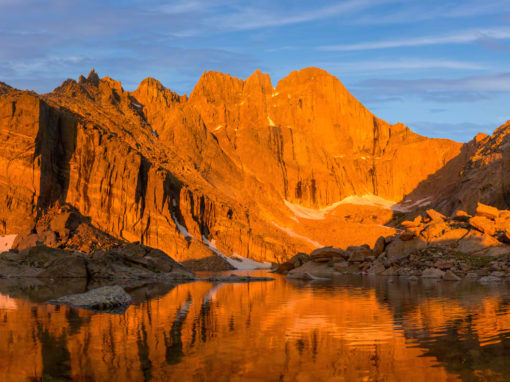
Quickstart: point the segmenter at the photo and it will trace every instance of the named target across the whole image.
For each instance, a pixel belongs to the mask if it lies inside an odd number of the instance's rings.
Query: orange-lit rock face
[[[446,140],[428,139],[415,134],[401,124],[392,126],[374,116],[347,91],[338,79],[319,69],[309,68],[291,74],[279,82],[276,88],[272,87],[269,77],[257,71],[244,82],[220,73],[210,72],[204,74],[191,95],[190,102],[201,114],[208,129],[217,136],[220,144],[226,153],[267,184],[272,184],[285,199],[304,205],[315,207],[331,204],[351,195],[375,194],[390,200],[399,200],[417,186],[419,182],[440,168],[459,153],[460,144]]]
[[[319,245],[361,244],[374,241],[385,229],[377,226],[387,222],[377,217],[364,234],[350,235],[335,218],[312,222],[296,219],[284,201],[312,208],[324,207],[351,195],[374,194],[396,202],[460,152],[460,144],[446,140],[428,139],[415,134],[401,124],[391,126],[373,115],[350,94],[336,78],[319,69],[310,68],[291,73],[273,88],[269,77],[257,71],[245,81],[215,72],[204,73],[189,98],[177,95],[152,78],[145,79],[134,92],[123,91],[120,83],[108,77],[100,79],[94,71],[78,82],[67,80],[53,92],[45,95],[18,91],[2,85],[0,92],[0,140],[4,148],[0,153],[0,192],[0,233],[16,233],[31,226],[38,210],[59,202],[73,205],[97,227],[118,238],[143,243],[163,250],[179,260],[205,256],[210,250],[202,239],[206,238],[228,255],[235,253],[258,260],[281,261],[300,251],[308,251]]]
[[[130,307],[124,315],[95,314],[87,311],[33,304],[19,299],[0,298],[0,376],[4,380],[49,379],[70,377],[77,380],[110,380],[115,381],[152,379],[156,381],[171,380],[224,380],[230,379],[257,380],[385,380],[448,381],[486,376],[505,381],[510,374],[505,352],[510,328],[510,316],[503,297],[494,288],[488,297],[485,287],[473,285],[469,287],[407,284],[388,284],[386,280],[372,281],[349,281],[350,287],[296,284],[279,279],[270,283],[232,284],[216,285],[201,283],[179,285],[161,298]]]

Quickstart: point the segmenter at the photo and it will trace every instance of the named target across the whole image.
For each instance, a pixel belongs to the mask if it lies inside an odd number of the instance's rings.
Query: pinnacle
[[[89,72],[87,79],[88,81],[97,86],[99,83],[99,77],[94,68]]]

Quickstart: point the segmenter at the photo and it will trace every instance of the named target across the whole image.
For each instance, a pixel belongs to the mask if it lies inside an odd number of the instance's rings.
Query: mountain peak
[[[262,88],[264,93],[268,91],[270,92],[274,89],[269,74],[261,72],[258,68],[254,73],[247,78],[245,82],[246,86],[250,86],[250,84],[254,83],[261,87]]]
[[[198,82],[190,95],[190,100],[204,97],[208,102],[211,101],[221,99],[228,98],[241,93],[244,85],[244,81],[236,77],[216,71],[204,71]]]
[[[298,80],[302,82],[306,82],[313,79],[324,78],[336,79],[339,83],[341,81],[339,79],[325,70],[315,67],[307,67],[302,69],[290,72],[284,79],[294,79]]]
[[[147,77],[139,84],[137,88],[132,94],[137,100],[143,104],[147,104],[149,102],[164,102],[168,106],[172,102],[176,101],[179,102],[186,99],[186,96],[181,96],[162,85],[160,81],[156,79],[151,77]]]
[[[100,81],[99,77],[94,68],[89,72],[89,73],[86,79],[83,75],[80,75],[79,78],[78,83],[81,85],[87,83],[91,84],[95,86],[98,86]]]
[[[99,77],[94,68],[92,68],[88,75],[87,80],[97,86],[99,83]]]
[[[153,89],[156,91],[161,91],[166,90],[166,89],[159,80],[156,79],[152,77],[147,77],[141,81],[137,88],[137,91],[143,89]]]

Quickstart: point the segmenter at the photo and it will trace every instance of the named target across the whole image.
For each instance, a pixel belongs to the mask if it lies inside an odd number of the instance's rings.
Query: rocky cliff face
[[[436,171],[459,153],[461,145],[451,141],[425,138],[412,132],[402,124],[390,125],[374,116],[346,90],[339,80],[321,69],[309,68],[289,74],[273,88],[269,77],[257,71],[244,82],[220,73],[205,72],[190,97],[189,103],[200,112],[207,127],[217,138],[222,149],[235,163],[241,163],[246,172],[253,174],[265,184],[271,184],[288,201],[311,207],[323,207],[351,195],[375,194],[388,199],[397,201],[416,187],[420,181]]]
[[[288,205],[315,208],[325,207],[352,195],[374,194],[397,202],[462,154],[460,144],[448,140],[430,139],[417,135],[401,124],[390,125],[374,116],[345,89],[338,79],[319,69],[310,68],[292,73],[273,87],[270,78],[258,71],[244,81],[221,73],[206,71],[189,97],[177,95],[152,78],[145,79],[134,92],[124,91],[120,83],[108,77],[100,79],[94,71],[76,81],[69,79],[51,93],[43,95],[15,90],[0,83],[0,168],[5,169],[0,172],[0,228],[3,233],[17,233],[34,225],[39,214],[56,203],[72,205],[95,226],[116,238],[143,243],[162,250],[179,260],[210,256],[217,250],[228,255],[237,254],[258,260],[281,261],[302,250],[335,243],[336,237],[320,235],[322,242],[318,244],[314,231],[307,228],[314,220],[294,214]]]
[[[459,210],[465,210],[473,215],[479,202],[497,207],[501,209],[510,209],[510,121],[496,129],[492,137],[481,133],[463,146],[460,154],[449,162],[437,172],[426,179],[410,194],[406,198],[405,202],[412,204],[417,200],[426,200],[428,205],[434,206],[449,216]]]

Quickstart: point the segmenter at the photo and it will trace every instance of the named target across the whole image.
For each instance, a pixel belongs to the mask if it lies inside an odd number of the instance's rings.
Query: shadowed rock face
[[[61,249],[47,247],[43,245],[30,247],[17,252],[4,252],[0,254],[0,277],[11,278],[53,278],[57,279],[78,278],[93,280],[138,280],[163,281],[171,282],[191,280],[195,279],[193,273],[161,251],[138,244],[133,243],[113,248],[106,252],[101,250],[96,251],[90,255]]]
[[[461,154],[452,160],[437,172],[426,179],[411,193],[405,198],[410,203],[428,196],[428,203],[446,214],[450,215],[459,210],[463,210],[473,214],[476,210],[478,203],[488,204],[503,209],[510,209],[510,121],[496,129],[492,136],[480,133],[462,147]]]
[[[51,93],[42,96],[0,85],[0,168],[6,168],[0,174],[0,233],[17,233],[32,228],[41,212],[58,202],[70,204],[90,220],[91,224],[118,239],[136,241],[162,250],[180,261],[211,256],[211,245],[228,255],[235,253],[258,260],[282,262],[301,250],[307,252],[320,245],[307,238],[307,228],[298,225],[283,201],[318,209],[352,195],[374,194],[390,200],[400,200],[449,163],[453,174],[465,163],[460,144],[447,140],[425,138],[412,132],[402,124],[390,125],[374,116],[345,89],[338,79],[319,69],[310,68],[292,73],[273,88],[270,78],[258,71],[244,81],[215,71],[204,73],[189,98],[170,91],[156,80],[148,78],[133,92],[124,91],[120,83],[108,77],[100,79],[94,71],[76,81],[69,79]]]

